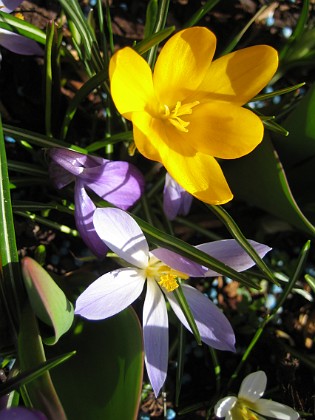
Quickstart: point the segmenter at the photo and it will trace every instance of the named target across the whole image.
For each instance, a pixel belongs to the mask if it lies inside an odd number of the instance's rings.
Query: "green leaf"
[[[82,420],[91,419],[95,420],[114,419],[137,419],[142,381],[143,367],[143,359],[142,336],[139,322],[133,310],[129,308],[105,321],[92,322],[81,319],[72,335],[67,334],[56,346],[49,348],[50,352],[64,353],[76,349],[77,355],[59,368],[54,369],[51,373],[56,388],[69,419]]]
[[[78,34],[80,35],[76,40],[80,49],[78,52],[86,67],[88,73],[96,73],[104,69],[104,63],[100,55],[100,51],[93,30],[89,25],[77,0],[60,0],[61,5],[65,11],[70,29],[75,29],[74,36]]]
[[[272,283],[278,284],[272,272],[269,268],[264,262],[255,249],[249,242],[242,232],[239,227],[233,219],[225,209],[221,206],[207,205],[207,206],[222,222],[230,233],[248,254],[260,269]]]
[[[158,11],[158,1],[156,0],[150,0],[148,4],[146,12],[146,16],[144,32],[144,39],[151,35],[154,31],[155,26],[157,21]]]
[[[38,365],[36,368],[30,369],[19,374],[13,378],[9,379],[5,382],[0,384],[0,396],[4,396],[4,395],[17,389],[22,386],[24,386],[40,377],[51,369],[61,364],[77,353],[73,351],[66,354],[56,357]]]
[[[21,262],[22,268],[22,273],[30,302],[36,315],[40,320],[54,329],[54,336],[47,338],[44,340],[46,344],[55,344],[64,333],[69,330],[72,324],[74,316],[72,304],[68,300],[63,292],[54,281],[44,268],[39,265],[36,261],[29,257],[24,257]]]
[[[4,124],[3,129],[4,134],[12,137],[17,140],[25,141],[43,148],[60,147],[69,148],[73,150],[81,153],[86,154],[86,150],[78,146],[74,145],[70,145],[57,139],[53,138],[27,130]]]
[[[86,82],[82,86],[76,93],[73,99],[69,102],[61,130],[61,138],[64,140],[66,137],[70,123],[71,123],[79,105],[88,95],[91,92],[100,85],[106,82],[108,75],[108,70],[102,70]],[[107,87],[108,91],[110,89]]]
[[[221,54],[222,56],[227,54],[231,52],[237,45],[246,32],[254,22],[256,22],[259,16],[266,10],[267,6],[268,5],[263,5],[253,17],[252,15],[252,17],[247,24],[243,26],[242,30],[236,35],[228,45],[222,52]]]
[[[16,330],[19,320],[21,305],[24,298],[23,287],[19,266],[19,261],[16,244],[15,232],[10,193],[10,184],[8,174],[8,166],[6,156],[6,152],[2,128],[1,117],[0,120],[0,269],[1,267],[0,276],[0,292],[1,305],[11,326],[13,333]]]
[[[307,160],[315,156],[315,120],[314,116],[315,98],[315,83],[282,124],[284,128],[289,131],[289,135],[287,139],[279,138],[275,137],[274,141],[281,160],[287,169],[302,163]]]
[[[149,50],[157,45],[168,37],[174,32],[175,28],[176,27],[172,26],[164,29],[158,32],[153,34],[142,41],[136,44],[134,48],[140,55],[142,55]]]
[[[106,138],[106,140],[102,140],[92,143],[86,147],[86,149],[90,154],[90,152],[94,152],[110,144],[113,144],[118,143],[124,141],[129,142],[133,141],[133,135],[132,131],[127,131],[125,132],[119,133]]]
[[[306,84],[303,82],[298,84],[281,89],[268,93],[259,94],[251,100],[251,102],[260,101],[262,101],[273,98],[277,96],[285,95],[286,94],[295,91],[299,89]]]
[[[315,97],[315,85],[313,85],[308,92],[289,115],[282,124],[290,133],[287,139],[275,137],[273,141],[281,159],[291,188],[294,195],[305,215],[313,224],[315,223],[314,208],[315,204],[314,175],[315,153],[315,121],[314,117]]]
[[[0,11],[0,28],[6,29],[19,34],[25,36],[38,42],[45,45],[46,41],[46,36],[44,32],[37,27],[21,19],[17,18],[11,14],[6,13]]]
[[[306,274],[305,277],[306,282],[307,282],[311,289],[312,289],[313,293],[315,293],[315,278],[312,276],[308,274]]]
[[[188,323],[193,333],[198,345],[202,344],[201,340],[200,333],[196,324],[195,319],[192,313],[188,303],[180,285],[179,286],[179,287],[173,291],[175,292],[173,292],[176,299],[183,312]]]
[[[312,235],[315,235],[315,228],[304,215],[298,206],[293,196],[287,181],[286,175],[276,152],[273,147],[269,138],[266,134],[263,142],[250,154],[239,159],[224,161],[222,167],[232,191],[236,199],[243,200],[252,206],[256,206],[272,214],[294,226]]]
[[[30,373],[32,378],[31,382],[26,381],[26,384],[21,387],[21,393],[26,404],[40,410],[50,419],[66,420],[65,414],[51,379],[48,367],[45,363],[46,359],[42,341],[39,333],[37,321],[31,307],[27,301],[23,308],[21,319],[21,325],[18,340],[18,361],[21,371],[25,378],[29,378]],[[71,352],[74,351],[72,347]]]
[[[191,18],[185,25],[184,27],[187,28],[193,26],[209,12],[221,1],[219,0],[208,0]]]

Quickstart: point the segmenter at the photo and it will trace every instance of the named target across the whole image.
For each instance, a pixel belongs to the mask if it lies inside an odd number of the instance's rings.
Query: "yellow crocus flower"
[[[134,141],[140,153],[149,159],[161,162],[172,177],[187,191],[201,201],[212,204],[223,204],[234,198],[216,158],[233,159],[249,154],[263,139],[263,125],[259,117],[249,110],[242,107],[265,86],[275,73],[278,63],[277,51],[266,45],[259,45],[239,50],[212,61],[216,46],[216,36],[205,27],[194,27],[178,32],[168,40],[160,52],[153,73],[145,60],[131,48],[126,47],[116,52],[111,59],[109,68],[112,98],[119,112],[133,123]]]

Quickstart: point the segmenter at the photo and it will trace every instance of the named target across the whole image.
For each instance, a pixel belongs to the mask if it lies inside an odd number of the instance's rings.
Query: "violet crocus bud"
[[[92,219],[96,207],[88,194],[88,190],[92,191],[100,197],[117,207],[126,210],[135,204],[141,196],[144,189],[144,178],[140,171],[133,165],[124,161],[112,161],[98,157],[78,153],[67,149],[58,148],[54,148],[50,150],[50,155],[53,161],[50,168],[50,173],[52,180],[57,188],[62,188],[74,180],[75,184],[75,219],[77,228],[82,238],[95,255],[101,258],[105,256],[108,249],[100,239],[95,231]]]
[[[165,182],[163,194],[163,209],[165,214],[169,220],[174,220],[177,215],[181,215],[186,216],[189,212],[192,204],[193,196],[186,191],[166,172],[165,178]]]

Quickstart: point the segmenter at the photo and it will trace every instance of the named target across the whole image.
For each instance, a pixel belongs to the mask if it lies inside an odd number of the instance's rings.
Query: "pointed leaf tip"
[[[58,340],[71,326],[74,318],[73,307],[71,303],[66,297],[64,293],[55,282],[45,269],[39,265],[36,261],[29,257],[24,257],[21,262],[22,272],[23,278],[30,302],[35,314],[40,320],[54,329],[54,336],[46,339],[46,344],[55,344]]]

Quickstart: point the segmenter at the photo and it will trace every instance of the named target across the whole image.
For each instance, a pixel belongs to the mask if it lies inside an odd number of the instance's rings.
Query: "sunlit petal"
[[[198,245],[195,247],[222,262],[226,265],[230,267],[239,272],[246,270],[254,265],[255,263],[239,244],[236,240],[232,239],[225,240],[215,241]],[[271,249],[271,248],[263,244],[250,240],[248,241],[256,251],[262,259]],[[217,276],[221,274],[212,270],[208,270],[205,275],[209,277],[213,276]]]
[[[245,155],[251,152],[262,140],[264,131],[261,119],[251,111],[231,103],[223,104],[217,101],[202,104],[194,108],[193,113],[187,120],[191,122],[188,128],[189,139],[186,141],[191,141],[195,149],[202,152],[218,158],[231,159],[237,158]]]
[[[104,199],[118,207],[125,210],[132,206],[140,197],[144,188],[144,178],[140,171],[133,165],[124,161],[112,161],[98,157],[86,155],[69,150],[60,148],[52,148],[49,155],[52,159],[50,174],[53,181],[58,188],[60,188],[70,182],[75,177],[81,179],[85,186]],[[55,165],[60,165],[61,169],[57,167]],[[65,171],[69,172],[67,177]]]
[[[199,88],[199,92],[208,92],[208,99],[230,102],[241,105],[245,104],[263,89],[271,79],[277,69],[278,63],[278,55],[276,50],[266,45],[259,45],[242,49],[223,56],[212,62],[207,74]]]
[[[165,248],[158,248],[151,251],[152,254],[167,265],[175,270],[179,271],[188,275],[192,277],[200,277],[204,276],[208,269],[204,267],[199,264],[192,261],[176,253]]]
[[[253,373],[252,373],[245,377],[241,384],[239,392],[238,397],[251,402],[256,402],[264,393],[266,388],[267,380],[266,375],[264,371],[258,371]]]
[[[156,397],[159,395],[160,390],[166,379],[168,362],[168,317],[164,297],[158,286],[154,280],[153,280],[147,282],[147,290],[143,310],[143,332],[144,338],[145,360],[147,372]]]
[[[114,208],[100,208],[95,211],[93,220],[95,229],[98,235],[107,246],[121,258],[135,266],[141,268],[146,268],[148,261],[149,251],[148,244],[140,228],[131,216],[122,210]]]
[[[218,417],[225,417],[232,408],[236,402],[237,400],[237,398],[233,396],[229,396],[222,399],[217,402],[214,408],[214,414]]]
[[[99,196],[105,200],[124,210],[126,210],[134,204],[141,196],[144,189],[144,178],[140,171],[133,165],[123,161],[105,161],[102,165],[92,168],[86,168],[81,175],[81,178],[87,183],[87,187],[93,191]]]
[[[111,93],[116,106],[119,112],[123,114],[139,111],[144,111],[149,105],[152,108],[157,105],[153,88],[152,73],[148,63],[137,53],[133,49],[126,47],[116,52],[110,61],[109,72],[110,77]]]
[[[211,63],[214,53],[216,45],[216,39],[213,33],[204,27],[193,27],[177,33],[168,40],[162,49],[158,57],[154,70],[154,86],[158,96],[160,103],[170,106],[175,106],[178,101],[183,101],[191,92],[196,90],[198,86],[202,81]]]
[[[138,298],[142,291],[145,282],[145,278],[142,274],[141,270],[130,268],[122,268],[105,274],[93,282],[79,297],[76,302],[75,313],[91,320],[96,320],[105,319],[114,315],[122,311]]]
[[[162,158],[163,163],[169,173],[185,190],[203,202],[213,204],[223,204],[231,200],[233,197],[222,171],[217,161],[212,157],[206,154],[196,151],[195,154],[188,155],[183,145],[177,145],[177,150],[168,149],[168,153],[164,153],[164,149],[162,147],[159,153],[163,153]]]
[[[182,284],[181,286],[197,325],[202,341],[206,344],[216,349],[234,351],[235,338],[233,330],[229,322],[225,316],[209,299],[196,289],[190,286]],[[191,331],[187,321],[173,293],[167,293],[167,297],[176,315],[187,329]]]
[[[161,161],[160,152],[161,148],[167,148],[166,142],[167,140],[167,135],[165,129],[165,124],[162,119],[153,118],[149,113],[145,112],[137,112],[132,114],[134,140],[139,152],[147,158],[151,160]]]
[[[93,169],[94,168],[98,168],[104,164],[109,161],[99,157],[94,156],[86,155],[70,150],[62,148],[53,148],[49,151],[49,155],[54,162],[75,176],[80,176],[80,175],[88,181],[92,180],[82,175],[87,168]]]
[[[265,399],[260,399],[255,402],[254,406],[255,411],[264,416],[275,418],[281,420],[296,420],[300,418],[299,413],[294,410],[290,407],[280,403],[273,401]]]
[[[96,208],[93,202],[86,192],[84,185],[81,180],[77,179],[75,186],[75,192],[74,196],[75,200],[75,211],[74,215],[75,217],[76,226],[81,236],[85,243],[98,258],[104,258],[108,250],[108,248],[100,238],[96,232],[94,227],[93,220],[93,216]]]
[[[25,37],[21,35],[4,29],[0,29],[0,45],[17,54],[26,55],[34,55],[43,56],[43,49],[33,40]]]

